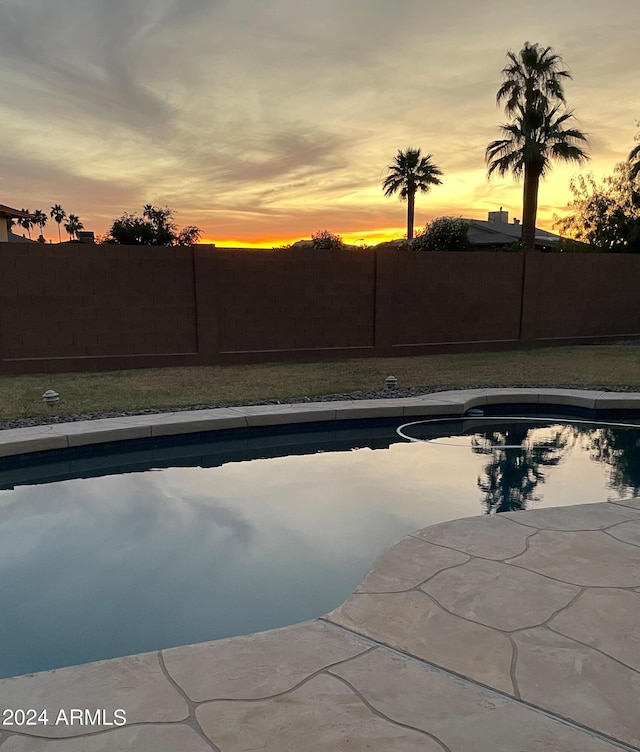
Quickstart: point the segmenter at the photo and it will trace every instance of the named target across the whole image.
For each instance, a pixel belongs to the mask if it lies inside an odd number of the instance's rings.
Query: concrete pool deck
[[[277,752],[390,752],[542,752],[604,752],[608,750],[640,750],[640,498],[460,519],[425,528],[403,538],[380,557],[346,603],[319,619],[267,632],[0,680],[0,710],[48,710],[48,724],[7,726],[8,713],[0,717],[0,752],[114,752],[125,749],[140,752]],[[2,455],[131,438],[240,426],[380,416],[457,415],[482,404],[540,402],[602,410],[640,409],[640,394],[591,392],[578,390],[477,390],[406,399],[250,407],[93,421],[0,431]]]

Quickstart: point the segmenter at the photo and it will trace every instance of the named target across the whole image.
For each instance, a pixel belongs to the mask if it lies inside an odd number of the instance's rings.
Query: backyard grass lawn
[[[64,415],[87,413],[257,402],[382,389],[386,375],[394,374],[400,387],[538,386],[629,387],[640,390],[640,346],[626,345],[567,347],[491,353],[480,353],[382,359],[378,358],[250,365],[148,369],[93,373],[72,373],[0,377],[0,420],[48,414]],[[51,411],[41,401],[41,394],[50,387],[60,393],[60,402]]]

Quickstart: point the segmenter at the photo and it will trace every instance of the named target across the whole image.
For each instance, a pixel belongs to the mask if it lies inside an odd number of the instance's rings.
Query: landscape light
[[[55,391],[51,389],[45,391],[42,396],[42,400],[47,406],[51,407],[59,401],[59,394]]]

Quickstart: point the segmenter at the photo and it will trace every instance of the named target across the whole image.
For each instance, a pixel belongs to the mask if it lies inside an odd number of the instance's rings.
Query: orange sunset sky
[[[0,204],[48,212],[54,202],[80,217],[86,228],[102,235],[122,212],[139,213],[146,202],[173,208],[179,225],[198,224],[206,240],[221,245],[269,247],[297,240],[325,227],[349,242],[373,243],[405,235],[406,204],[382,194],[381,183],[398,148],[419,147],[444,171],[443,185],[416,199],[416,228],[443,214],[482,219],[501,206],[521,218],[521,188],[509,179],[487,178],[483,152],[505,118],[495,99],[507,50],[519,51],[526,40],[554,47],[574,75],[566,87],[567,101],[578,117],[576,125],[589,135],[590,164],[584,169],[557,165],[540,189],[538,225],[552,230],[553,214],[563,214],[570,197],[568,183],[575,173],[590,171],[598,178],[610,173],[632,148],[640,111],[637,48],[640,8],[639,0],[446,0],[82,0],[4,0],[0,28],[2,148],[0,152]],[[57,225],[50,219],[44,236],[57,241]]]

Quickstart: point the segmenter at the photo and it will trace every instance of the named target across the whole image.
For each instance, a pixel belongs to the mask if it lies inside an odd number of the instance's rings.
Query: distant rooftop
[[[517,242],[521,238],[522,226],[519,219],[514,218],[512,223],[509,223],[509,213],[500,207],[499,211],[488,212],[488,220],[464,219],[469,224],[468,237],[470,242],[475,245],[499,245]],[[535,241],[542,245],[551,245],[560,242],[560,236],[536,227],[535,234]]]
[[[0,216],[7,218],[24,218],[32,216],[30,213],[22,210],[20,210],[0,204]]]
[[[18,235],[14,233],[9,231],[8,234],[8,242],[16,243],[33,243],[37,242],[22,235]]]

